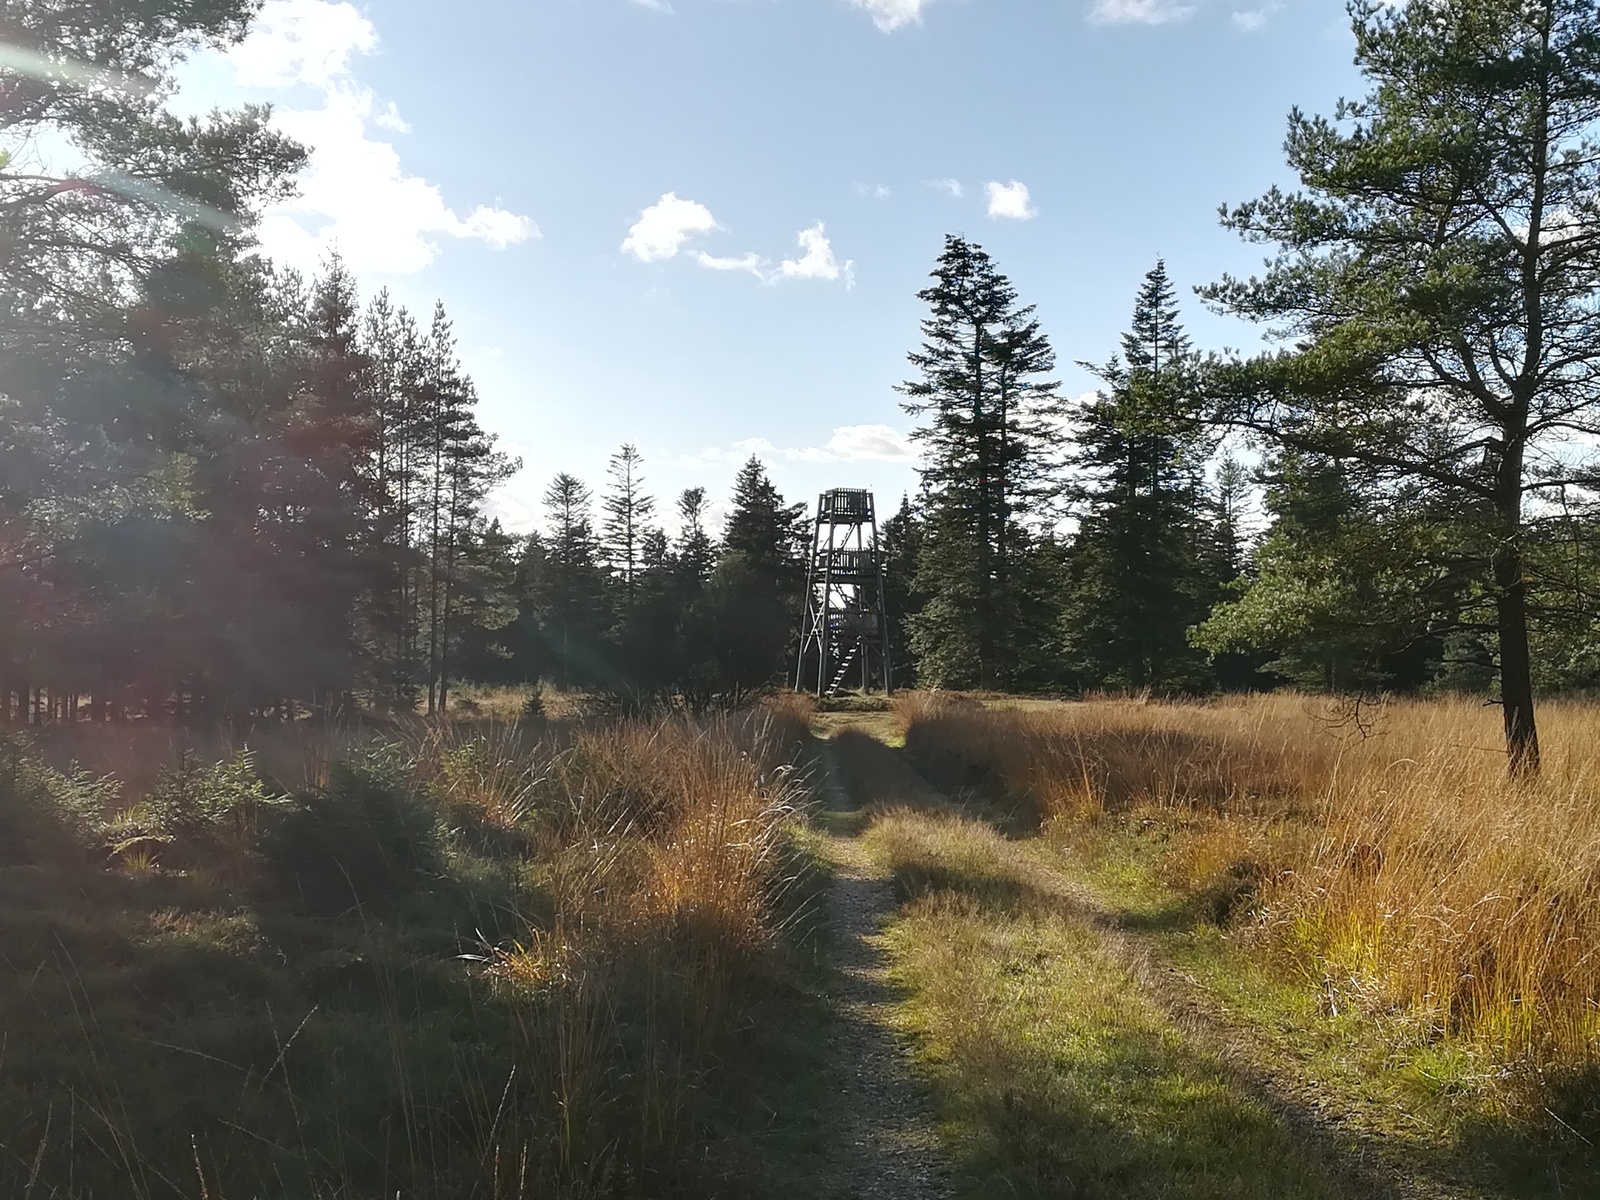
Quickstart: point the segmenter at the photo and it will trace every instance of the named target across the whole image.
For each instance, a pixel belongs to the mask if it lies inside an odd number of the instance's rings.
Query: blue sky
[[[1338,96],[1359,91],[1343,7],[1321,0],[811,0],[377,0],[362,6],[318,0],[267,0],[254,34],[228,54],[203,53],[185,67],[175,108],[271,100],[281,127],[313,148],[300,199],[265,219],[262,239],[275,258],[309,269],[336,244],[370,291],[384,285],[422,316],[442,297],[483,396],[482,419],[526,465],[495,502],[508,524],[524,529],[539,518],[539,494],[557,469],[603,484],[606,457],[622,441],[637,442],[663,509],[680,488],[701,483],[721,502],[739,463],[754,450],[792,500],[831,486],[873,486],[889,508],[916,478],[896,393],[922,312],[916,296],[948,231],[983,243],[1038,312],[1057,350],[1068,394],[1093,385],[1076,360],[1104,361],[1114,350],[1141,276],[1160,254],[1182,290],[1190,330],[1203,348],[1251,344],[1251,329],[1208,315],[1186,289],[1228,270],[1250,272],[1263,255],[1217,227],[1216,208],[1288,181],[1280,147],[1290,106],[1329,112]]]

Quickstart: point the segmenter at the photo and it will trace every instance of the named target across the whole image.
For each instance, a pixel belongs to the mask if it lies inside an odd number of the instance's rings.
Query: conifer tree
[[[677,499],[676,507],[680,522],[680,530],[674,549],[681,578],[697,594],[712,570],[715,546],[705,528],[707,501],[706,488],[693,487],[684,490]]]
[[[928,511],[916,586],[928,598],[912,626],[911,639],[919,674],[926,682],[962,686],[1003,687],[1021,668],[1008,634],[1020,624],[1024,591],[1016,574],[1028,539],[1020,534],[1020,521],[1047,513],[1058,492],[1061,403],[1053,380],[1054,354],[1030,306],[1019,305],[1015,289],[980,246],[950,234],[932,274],[934,283],[918,295],[932,310],[922,324],[923,345],[908,357],[918,376],[901,386],[906,413],[926,420],[912,434],[924,447],[922,477]]]
[[[751,456],[736,475],[731,510],[723,532],[722,546],[725,554],[739,554],[749,566],[767,576],[777,590],[793,587],[798,579],[803,579],[803,557],[805,504],[787,505],[768,476],[764,466],[757,457]]]
[[[803,554],[805,505],[788,505],[753,455],[736,476],[732,508],[725,526],[720,555],[713,579],[712,619],[716,640],[713,648],[717,677],[724,687],[760,686],[782,676],[798,625],[804,578]]]
[[[1195,631],[1194,641],[1217,655],[1259,653],[1267,670],[1305,689],[1356,693],[1384,689],[1407,690],[1424,685],[1443,650],[1440,634],[1461,631],[1447,615],[1458,610],[1467,583],[1460,570],[1437,572],[1429,562],[1438,541],[1454,536],[1448,515],[1430,510],[1425,497],[1415,496],[1409,505],[1393,506],[1338,459],[1290,450],[1273,453],[1262,470],[1269,526],[1253,556],[1252,571]]]
[[[1226,453],[1218,464],[1211,499],[1213,525],[1211,573],[1218,583],[1225,586],[1234,582],[1243,574],[1247,553],[1247,533],[1245,525],[1245,508],[1250,494],[1250,472],[1232,453]]]
[[[1324,455],[1359,467],[1393,503],[1420,501],[1450,514],[1460,540],[1447,558],[1475,560],[1485,623],[1493,623],[1509,766],[1515,774],[1539,769],[1529,624],[1537,618],[1526,559],[1548,496],[1595,481],[1597,463],[1583,448],[1600,432],[1600,236],[1592,216],[1600,202],[1600,69],[1594,0],[1448,0],[1442,3],[1351,6],[1357,65],[1372,86],[1363,100],[1341,104],[1334,120],[1291,112],[1285,150],[1304,190],[1277,190],[1225,212],[1224,223],[1249,240],[1281,246],[1263,277],[1224,280],[1204,292],[1220,308],[1267,324],[1292,347],[1233,366],[1219,379],[1219,416],[1283,447]]]
[[[644,540],[650,529],[650,521],[655,509],[655,500],[643,492],[642,457],[635,445],[627,443],[611,456],[608,468],[612,483],[603,500],[602,545],[607,564],[622,586],[625,609],[633,604],[637,572],[640,568]]]
[[[893,687],[913,687],[917,681],[915,663],[910,652],[908,632],[912,626],[914,614],[921,608],[922,597],[915,590],[923,533],[923,521],[913,506],[909,496],[903,496],[899,509],[880,526],[880,546],[884,561],[884,580],[891,662],[894,677],[890,682]]]
[[[601,674],[599,652],[600,632],[605,628],[603,580],[591,516],[592,491],[574,476],[560,472],[544,493],[548,531],[543,543],[539,574],[532,580],[530,592],[536,614],[563,684],[592,679]]]
[[[1142,282],[1120,356],[1097,370],[1106,386],[1075,412],[1076,494],[1084,509],[1069,556],[1061,627],[1068,665],[1082,686],[1188,691],[1205,686],[1205,664],[1186,634],[1209,611],[1217,580],[1208,577],[1205,544],[1209,537],[1202,472],[1208,450],[1196,387],[1197,361],[1182,326],[1164,264],[1158,261]]]

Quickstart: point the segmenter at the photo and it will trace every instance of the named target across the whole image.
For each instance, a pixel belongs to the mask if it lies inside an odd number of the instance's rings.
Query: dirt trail
[[[904,1045],[889,1021],[896,997],[887,977],[887,958],[877,939],[897,904],[892,884],[874,865],[854,837],[829,834],[822,837],[822,849],[835,871],[826,897],[837,972],[830,992],[839,1020],[831,1051],[849,1119],[828,1196],[868,1200],[939,1200],[952,1194],[937,1128],[925,1089],[912,1073]],[[838,810],[856,807],[837,780],[831,743],[821,742],[828,808]]]
[[[1200,982],[1166,961],[1156,948],[1083,886],[1040,856],[1033,856],[1049,903],[1096,932],[1101,946],[1122,966],[1186,1039],[1222,1064],[1238,1089],[1264,1103],[1352,1197],[1368,1200],[1483,1200],[1484,1193],[1461,1182],[1437,1178],[1420,1167],[1401,1150],[1364,1130],[1359,1116],[1333,1107],[1315,1084],[1279,1064],[1246,1023],[1231,1016]],[[959,811],[963,806],[912,768],[901,753],[880,740],[873,731],[842,726],[833,731],[850,742],[850,775],[861,803],[886,800],[897,807]],[[833,838],[841,866],[840,922],[863,922],[876,930],[894,901],[890,883],[871,878],[872,865],[855,839]],[[831,742],[828,746],[830,786],[843,796]],[[864,937],[859,944],[872,956],[869,972],[883,973],[878,957]],[[915,1190],[866,1192],[862,1195],[935,1195]],[[845,862],[862,876],[845,876]],[[862,744],[870,737],[870,752]]]

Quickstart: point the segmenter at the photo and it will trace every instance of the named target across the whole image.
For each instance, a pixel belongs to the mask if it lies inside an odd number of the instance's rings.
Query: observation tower
[[[834,694],[857,678],[863,692],[877,685],[887,694],[891,689],[891,668],[885,596],[883,555],[879,547],[873,497],[869,490],[837,488],[819,495],[812,549],[807,564],[806,607],[802,625],[794,689],[820,696]]]

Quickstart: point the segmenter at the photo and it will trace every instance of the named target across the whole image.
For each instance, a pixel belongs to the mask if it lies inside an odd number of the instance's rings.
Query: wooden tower
[[[885,597],[883,556],[879,548],[872,492],[858,489],[833,489],[819,495],[812,549],[807,565],[806,607],[801,628],[795,688],[819,696],[834,694],[857,679],[863,692],[877,685],[887,694],[891,689],[890,653]]]

